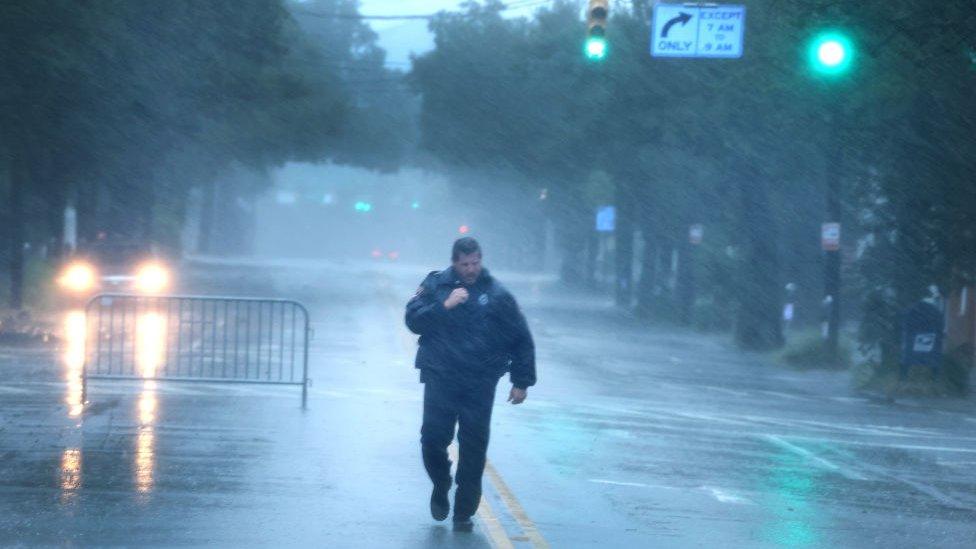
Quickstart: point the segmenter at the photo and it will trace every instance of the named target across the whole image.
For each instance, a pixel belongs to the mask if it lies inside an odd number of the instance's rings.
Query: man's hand
[[[515,405],[519,404],[525,401],[527,397],[527,390],[518,388],[513,386],[508,397],[508,401]]]
[[[458,288],[453,290],[444,303],[445,309],[450,310],[457,306],[457,305],[465,303],[469,297],[468,291],[464,288]]]

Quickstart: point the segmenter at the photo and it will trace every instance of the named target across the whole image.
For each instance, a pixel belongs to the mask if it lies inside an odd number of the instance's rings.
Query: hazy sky
[[[380,36],[379,45],[387,51],[388,65],[392,68],[409,69],[409,56],[411,52],[422,53],[433,47],[433,38],[427,30],[427,22],[423,20],[413,20],[381,21],[374,20],[369,23]],[[360,0],[360,13],[367,15],[387,15],[428,14],[443,10],[457,10],[461,0]],[[528,16],[547,0],[514,0],[508,3],[519,5],[525,4],[527,7],[512,9],[505,13],[510,16]]]

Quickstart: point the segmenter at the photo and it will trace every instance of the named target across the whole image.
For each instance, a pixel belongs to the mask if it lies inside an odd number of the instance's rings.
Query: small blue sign
[[[615,207],[610,205],[598,208],[596,215],[596,231],[601,232],[614,232],[615,228]]]
[[[745,6],[739,5],[686,6],[682,4],[659,4],[655,5],[651,30],[651,55],[657,57],[735,58],[741,57],[743,53],[743,39],[745,23]]]

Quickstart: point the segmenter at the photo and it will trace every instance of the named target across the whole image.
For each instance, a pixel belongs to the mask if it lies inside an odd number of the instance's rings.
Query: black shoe
[[[430,501],[430,509],[432,517],[438,521],[443,521],[448,517],[450,510],[450,505],[448,496],[449,488],[449,484],[448,487],[444,489],[435,486],[432,491]]]
[[[459,517],[455,516],[453,520],[453,530],[459,532],[471,532],[473,529],[473,520],[469,517]]]

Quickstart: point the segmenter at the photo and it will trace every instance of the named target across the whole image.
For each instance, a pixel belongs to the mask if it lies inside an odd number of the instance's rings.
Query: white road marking
[[[799,400],[804,401],[817,400],[810,397],[786,393],[777,391],[767,390],[757,390],[757,392],[768,395],[782,398],[790,400]]]
[[[752,501],[747,498],[733,494],[720,488],[708,486],[702,486],[698,489],[707,493],[720,502],[744,505],[755,505]],[[588,482],[617,486],[667,490],[674,490],[687,491],[687,488],[625,481],[618,481],[606,479],[593,478],[588,480]]]
[[[890,444],[882,442],[868,442],[852,440],[828,439],[798,435],[788,435],[790,438],[845,445],[908,450],[917,450],[956,453],[972,453],[976,454],[976,448],[970,448],[939,446],[918,445],[908,444]]]
[[[673,487],[654,485],[643,483],[633,482],[617,481],[605,479],[588,479],[589,482],[603,484],[622,486],[646,488],[670,489],[675,490],[680,489],[676,487]]]
[[[724,503],[730,503],[744,505],[754,505],[754,502],[746,498],[729,493],[719,488],[706,486],[702,486],[701,489],[710,493],[717,501]]]
[[[7,386],[0,385],[0,392],[4,393],[25,394],[29,394],[37,392],[36,390],[15,387]]]
[[[911,487],[918,491],[931,497],[941,504],[953,508],[972,511],[976,511],[976,506],[948,495],[931,485],[890,472],[884,468],[867,463],[854,456],[848,456],[851,458],[859,461],[860,466],[873,472],[877,475],[898,481]]]
[[[976,466],[976,461],[952,461],[936,460],[937,464],[941,466],[950,467],[956,468],[956,467],[969,469]]]
[[[851,480],[868,480],[868,478],[853,470],[843,467],[813,453],[806,449],[788,442],[778,436],[766,434],[764,438],[776,445],[792,452],[805,458],[809,461],[818,465],[825,469],[835,472]]]
[[[735,396],[740,397],[746,397],[750,396],[748,392],[734,390],[720,387],[705,385],[701,385],[697,386],[697,387],[718,392]]]

